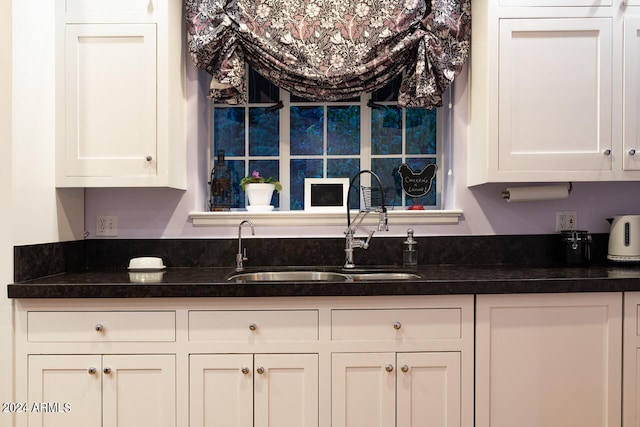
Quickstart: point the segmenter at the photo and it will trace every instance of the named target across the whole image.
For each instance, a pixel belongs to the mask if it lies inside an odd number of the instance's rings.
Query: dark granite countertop
[[[143,280],[158,279],[158,282],[135,282],[135,273],[130,273],[126,268],[94,270],[59,274],[8,285],[8,298],[159,298],[196,297],[269,297],[316,296],[412,295],[529,293],[640,291],[640,266],[605,265],[586,267],[546,267],[491,265],[428,265],[419,267],[417,271],[422,277],[408,281],[308,282],[276,282],[244,283],[228,282],[225,277],[235,271],[229,267],[190,268],[169,268],[160,273],[153,272]],[[340,271],[334,267],[307,267],[315,270]],[[274,267],[263,267],[264,271]],[[391,268],[381,270],[399,270]]]

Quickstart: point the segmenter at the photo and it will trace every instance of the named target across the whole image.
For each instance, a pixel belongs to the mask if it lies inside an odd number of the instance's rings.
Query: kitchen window
[[[272,176],[283,183],[283,191],[273,194],[272,203],[278,211],[300,211],[304,209],[304,178],[352,178],[359,170],[370,169],[380,176],[386,191],[388,203],[395,210],[405,210],[414,204],[429,210],[441,209],[443,194],[443,109],[401,108],[396,104],[401,78],[397,78],[386,86],[371,93],[340,101],[323,103],[301,99],[277,87],[256,72],[248,70],[249,93],[247,105],[233,105],[211,102],[211,127],[212,131],[210,165],[214,165],[218,150],[224,150],[227,164],[232,175],[232,211],[243,211],[246,205],[245,194],[239,187],[240,179],[255,170],[265,177]],[[438,167],[431,189],[426,195],[416,198],[408,197],[402,190],[398,167],[405,162],[414,173],[420,173],[427,165],[435,163]],[[357,209],[359,201],[358,191],[352,191],[351,209]],[[363,182],[353,185],[369,186],[368,175],[362,175]]]

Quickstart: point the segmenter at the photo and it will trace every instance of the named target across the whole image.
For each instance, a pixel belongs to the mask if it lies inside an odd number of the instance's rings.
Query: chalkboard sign
[[[401,185],[404,192],[411,197],[420,197],[426,195],[431,189],[433,180],[436,174],[437,166],[436,164],[429,164],[421,171],[417,173],[412,170],[410,166],[403,162],[398,169],[398,171],[401,177]]]

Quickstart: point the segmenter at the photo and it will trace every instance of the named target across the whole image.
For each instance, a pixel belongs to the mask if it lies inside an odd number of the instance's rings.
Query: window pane
[[[217,153],[219,149],[225,150],[226,156],[243,156],[245,153],[245,111],[244,107],[236,107],[232,108],[214,108],[214,153]]]
[[[371,130],[372,154],[376,155],[387,154],[402,154],[402,108],[394,106],[385,106],[380,108],[373,108],[371,112],[372,116]]]
[[[279,181],[279,160],[249,160],[249,170],[247,171],[247,175],[254,171],[258,171],[260,175],[266,178],[273,177],[273,179]],[[274,192],[272,197],[271,204],[275,207],[279,207],[279,193]]]
[[[256,71],[249,67],[249,86],[248,84],[249,100],[250,103],[277,103],[279,100],[279,88],[270,82]]]
[[[399,166],[403,163],[401,158],[374,158],[372,161],[372,169],[380,178],[385,189],[385,203],[389,206],[398,206],[402,205],[402,194],[400,176],[398,170]],[[372,185],[375,185],[375,180],[372,178]],[[387,189],[395,189],[393,190],[387,191]]]
[[[245,164],[244,160],[227,160],[226,162],[229,168],[231,175],[232,196],[231,205],[232,208],[245,208],[245,194],[240,187],[240,180],[246,175],[245,170]]]
[[[323,133],[324,109],[321,105],[320,107],[290,107],[290,151],[291,155],[321,155],[323,152]]]
[[[249,108],[249,154],[252,156],[279,156],[279,110],[267,111],[266,108],[261,107],[259,108]]]
[[[393,101],[397,101],[401,82],[402,80],[402,75],[400,75],[395,77],[392,81],[383,87],[373,92],[372,93],[372,101],[377,102]]]
[[[359,158],[342,158],[338,159],[327,159],[327,177],[332,178],[347,178],[352,179],[360,170],[360,162]],[[351,192],[351,196],[348,204],[355,209],[358,207],[359,193],[359,185],[355,185]]]
[[[293,159],[290,163],[290,210],[304,210],[304,178],[321,178],[323,171],[323,163],[321,159]]]
[[[407,154],[436,154],[436,109],[424,109],[412,108],[406,110],[407,129],[406,132],[406,150]]]
[[[331,155],[356,155],[360,153],[360,106],[346,106],[344,107],[328,107],[327,116],[327,153]]]

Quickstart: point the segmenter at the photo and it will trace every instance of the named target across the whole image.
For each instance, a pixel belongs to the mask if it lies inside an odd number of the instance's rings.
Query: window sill
[[[240,211],[222,212],[189,212],[189,217],[192,221],[193,226],[237,226],[242,220],[249,219],[256,225],[263,226],[319,226],[346,225],[346,212],[315,212],[291,211],[255,212]],[[432,210],[414,211],[397,209],[388,211],[388,224],[397,225],[443,224],[454,225],[459,223],[459,219],[463,214],[463,210]],[[379,217],[373,212],[364,219],[363,224],[376,225]],[[353,219],[357,211],[352,210],[351,216]]]

